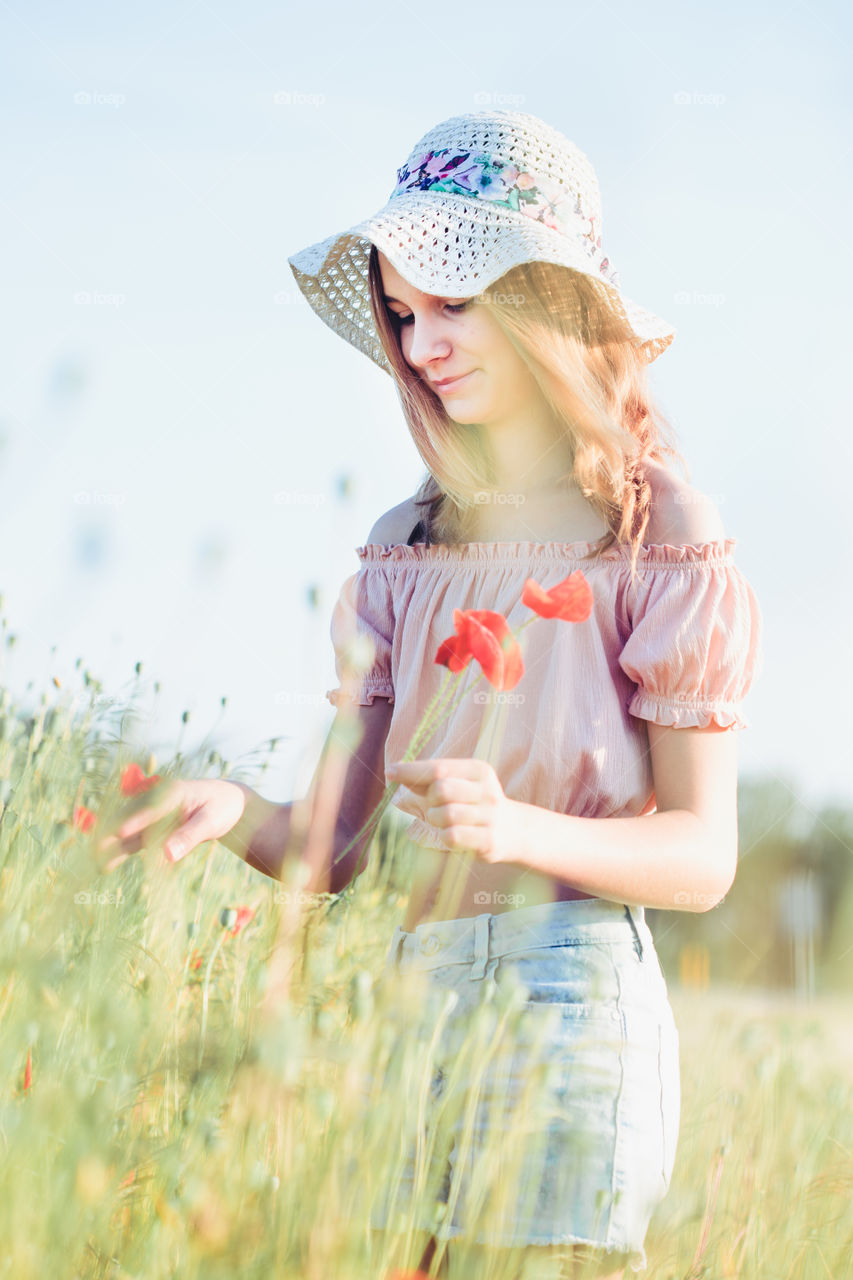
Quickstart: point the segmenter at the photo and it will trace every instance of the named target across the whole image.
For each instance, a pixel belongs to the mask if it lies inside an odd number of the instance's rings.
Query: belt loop
[[[472,965],[469,975],[470,980],[484,979],[489,955],[489,935],[491,915],[487,912],[474,917],[474,953]]]
[[[634,937],[635,948],[639,959],[643,960],[643,945],[634,916],[635,908],[625,903],[625,912],[633,933]]]
[[[397,924],[386,959],[385,972],[388,973],[396,967],[405,936],[405,932],[401,925]]]

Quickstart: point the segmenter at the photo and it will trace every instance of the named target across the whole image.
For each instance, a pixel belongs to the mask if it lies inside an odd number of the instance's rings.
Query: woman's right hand
[[[242,816],[248,795],[240,785],[223,779],[196,780],[186,779],[171,779],[150,798],[149,802],[126,817],[117,819],[106,832],[95,833],[97,853],[112,855],[102,870],[111,872],[133,854],[159,840],[163,841],[163,852],[169,861],[177,862],[203,843],[220,838],[232,829]],[[155,830],[171,815],[171,820],[159,831]],[[170,825],[172,830],[163,838]]]

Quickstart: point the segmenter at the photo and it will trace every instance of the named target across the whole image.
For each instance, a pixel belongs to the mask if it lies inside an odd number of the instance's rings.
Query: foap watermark
[[[506,493],[487,491],[476,491],[474,495],[474,504],[482,505],[493,503],[500,505],[522,505],[526,500],[526,496],[522,493]]]
[[[119,905],[123,900],[121,888],[116,891],[104,892],[78,891],[74,896],[74,902],[78,905]]]
[[[275,904],[288,906],[292,905],[307,906],[313,906],[318,905],[327,900],[328,895],[303,891],[277,891],[274,897]]]
[[[675,105],[703,105],[720,106],[726,102],[726,96],[718,93],[703,93],[695,91],[675,91],[673,100]]]
[[[327,494],[318,492],[287,490],[276,491],[272,498],[276,505],[319,505],[327,502]]]
[[[279,690],[274,695],[273,701],[277,705],[294,705],[325,706],[326,701],[324,695],[314,692],[305,692],[289,690]]]
[[[294,90],[282,90],[274,93],[273,100],[275,105],[298,105],[319,106],[324,105],[327,99],[324,93],[310,93]]]
[[[526,900],[526,895],[520,894],[509,894],[501,892],[476,891],[473,896],[473,901],[475,905],[492,905],[521,906]]]
[[[97,693],[87,698],[84,693],[78,692],[73,695],[69,703],[69,708],[73,710],[91,707],[104,709],[119,704],[123,701],[119,696],[102,693]]]
[[[525,694],[493,689],[489,690],[476,690],[471,694],[475,704],[491,704],[489,703],[512,705],[519,705],[525,703]]]
[[[76,491],[73,498],[74,503],[80,505],[99,505],[106,506],[110,505],[121,506],[127,499],[126,493],[89,491]]]
[[[103,93],[99,91],[81,91],[74,92],[73,98],[75,105],[88,105],[118,107],[123,106],[126,102],[126,95],[119,93]]]
[[[293,289],[289,290],[279,290],[273,296],[273,303],[278,306],[283,305],[289,305],[302,299],[302,295],[298,289]]]
[[[521,293],[507,293],[486,291],[477,296],[477,301],[498,305],[514,306],[519,307],[524,305],[527,297]]]
[[[702,293],[695,290],[691,291],[681,290],[672,295],[675,305],[689,305],[720,306],[725,303],[726,298],[725,294],[709,293]]]
[[[719,899],[716,895],[695,891],[682,890],[674,893],[674,903],[676,907],[681,906],[685,907],[694,906],[706,908],[711,908],[719,906],[725,901],[725,897]]]
[[[707,494],[699,492],[679,492],[674,495],[673,500],[677,505],[699,505],[706,504],[719,505],[725,501],[725,495],[721,494]]]
[[[82,290],[74,293],[73,298],[74,305],[110,306],[119,307],[124,305],[126,300],[125,295],[118,293],[103,293],[98,291]]]
[[[508,93],[481,90],[474,93],[473,100],[475,104],[485,106],[517,108],[526,101],[526,94]]]

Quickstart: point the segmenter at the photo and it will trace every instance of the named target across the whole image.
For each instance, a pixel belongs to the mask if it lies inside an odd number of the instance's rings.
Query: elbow
[[[328,873],[328,892],[332,894],[338,894],[348,887],[354,879],[366,869],[367,863],[365,841],[360,842],[341,856],[341,851],[347,848],[348,840],[336,843]]]
[[[683,889],[675,893],[675,905],[677,909],[700,913],[709,911],[721,905],[734,883],[737,868],[738,850],[737,832],[722,832],[719,827],[710,829],[695,814],[697,823],[697,850],[699,854],[696,865],[703,869],[691,890]]]
[[[695,896],[702,899],[696,904],[696,910],[702,912],[711,910],[721,905],[730,891],[736,877],[738,851],[737,840],[723,847],[720,839],[710,841],[709,862],[710,869],[704,894]]]
[[[709,911],[720,905],[725,900],[727,889],[717,892],[707,892],[695,895],[697,902],[693,909],[697,913],[701,913]]]
[[[717,892],[709,895],[711,899],[704,909],[709,910],[719,906],[724,902],[734,882],[736,869],[736,864],[732,869],[730,874],[726,875],[719,887]]]

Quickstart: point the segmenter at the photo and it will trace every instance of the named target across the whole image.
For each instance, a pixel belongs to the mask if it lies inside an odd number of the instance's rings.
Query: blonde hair
[[[550,263],[528,262],[513,268],[474,300],[487,308],[533,375],[571,450],[572,468],[558,482],[575,485],[606,521],[609,531],[596,541],[593,558],[617,542],[630,548],[632,579],[651,512],[651,488],[644,474],[644,460],[661,461],[664,454],[680,463],[689,481],[686,462],[675,446],[672,425],[654,402],[648,383],[648,364],[625,320],[614,311],[602,283],[577,271]],[[407,363],[400,347],[400,321],[386,308],[377,248],[371,245],[368,276],[370,300],[377,331],[395,379],[410,432],[429,473],[415,496],[429,540],[451,543],[468,540],[477,495],[494,487],[494,471],[478,432],[464,430],[448,416],[439,397]]]

